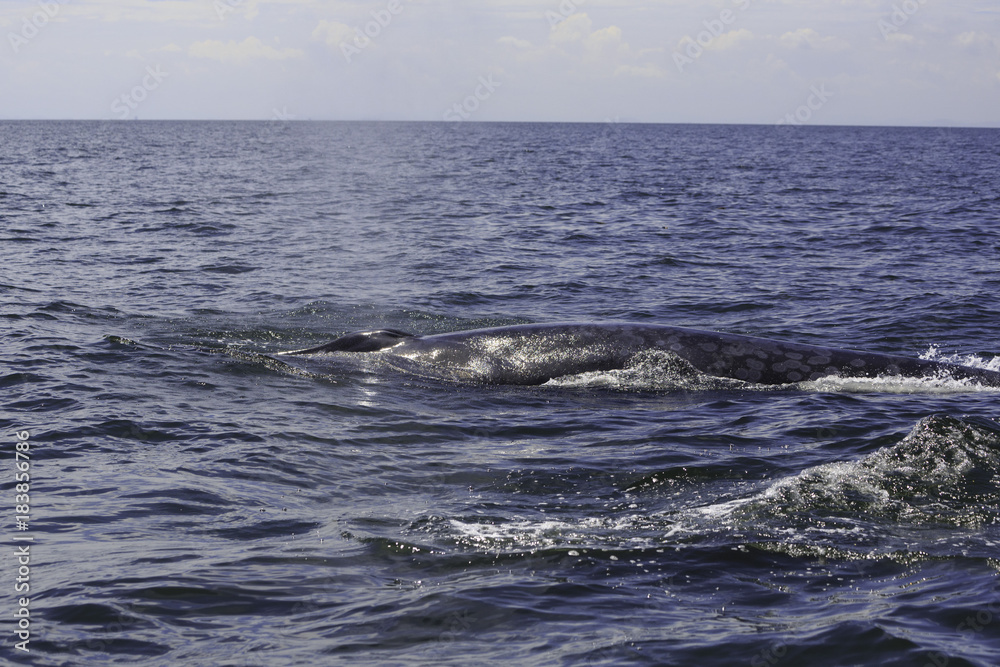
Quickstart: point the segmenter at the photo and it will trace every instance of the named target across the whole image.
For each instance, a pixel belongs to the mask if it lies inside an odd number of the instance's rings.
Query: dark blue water
[[[969,383],[890,379],[824,381],[771,390],[665,389],[655,378],[612,371],[531,388],[464,385],[361,369],[310,376],[271,359],[277,351],[317,345],[347,331],[388,326],[422,334],[527,322],[620,320],[677,325],[1000,368],[1000,130],[487,124],[0,122],[0,364],[4,548],[1,558],[3,659],[29,664],[268,665],[363,664],[986,666],[1000,664],[1000,394]],[[16,648],[18,551],[30,536],[29,654]],[[16,432],[28,433],[30,516],[23,531],[15,523]]]

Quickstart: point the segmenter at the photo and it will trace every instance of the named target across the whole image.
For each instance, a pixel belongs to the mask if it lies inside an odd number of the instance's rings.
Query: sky
[[[1000,4],[993,0],[427,0],[0,0],[0,119],[189,119],[523,121],[963,126],[1000,127]]]

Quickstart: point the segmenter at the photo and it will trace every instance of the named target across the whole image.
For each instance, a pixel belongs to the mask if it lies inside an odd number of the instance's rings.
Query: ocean
[[[30,665],[606,665],[983,667],[1000,664],[1000,391],[971,382],[892,377],[832,378],[767,388],[696,386],[653,372],[610,371],[560,378],[540,386],[485,386],[354,365],[313,373],[282,362],[278,352],[321,344],[347,332],[387,327],[421,335],[514,324],[564,322],[662,324],[1000,368],[1000,130],[912,128],[343,122],[5,122],[0,122],[0,373],[4,547],[0,555],[2,660]]]

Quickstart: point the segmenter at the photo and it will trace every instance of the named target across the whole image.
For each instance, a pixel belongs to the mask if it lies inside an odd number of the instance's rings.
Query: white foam
[[[993,371],[1000,372],[1000,356],[987,360],[975,355],[967,355],[953,354],[949,355],[941,353],[939,347],[935,345],[931,345],[925,353],[918,355],[920,359],[965,366]]]
[[[943,374],[936,376],[916,378],[898,375],[877,376],[872,378],[830,376],[812,381],[798,382],[797,387],[805,391],[829,393],[874,393],[919,394],[992,393],[1000,392],[1000,388],[988,386],[972,379],[957,379]]]
[[[697,378],[675,377],[667,375],[657,377],[639,376],[632,369],[590,372],[550,379],[543,386],[570,388],[604,388],[628,390],[657,390],[661,391],[746,389],[758,391],[770,391],[793,388],[808,392],[833,393],[863,393],[930,394],[943,395],[961,393],[999,393],[1000,388],[985,385],[975,379],[958,379],[944,375],[918,378],[896,375],[877,376],[872,378],[830,376],[815,380],[783,385],[757,385],[737,380],[704,376]],[[996,370],[993,363],[987,364],[981,360],[978,368]]]
[[[574,388],[606,388],[647,391],[738,389],[752,388],[759,389],[769,389],[774,388],[723,377],[710,376],[695,369],[690,363],[673,353],[665,350],[647,350],[637,354],[625,368],[606,371],[596,371],[564,376],[550,380],[544,385]]]
[[[798,505],[809,506],[818,502],[828,501],[835,505],[841,505],[841,499],[848,496],[855,499],[862,499],[870,508],[883,508],[894,503],[888,491],[881,484],[883,477],[882,471],[874,472],[866,469],[857,462],[837,462],[821,465],[808,469],[797,475],[776,481],[763,492],[755,501],[777,503],[786,508]]]
[[[586,533],[601,527],[603,522],[596,518],[585,518],[575,522],[552,520],[537,521],[523,520],[498,523],[494,522],[484,523],[471,522],[452,518],[449,523],[456,533],[474,542],[493,543],[513,542],[518,543],[554,544],[567,542],[565,538],[577,533]]]
[[[565,387],[572,388],[624,388],[622,380],[620,378],[620,371],[596,371],[594,372],[588,372],[575,375],[569,375],[551,379],[545,382],[543,386]]]
[[[634,530],[639,523],[648,524],[648,519],[635,515],[613,518],[590,517],[572,521],[550,520],[535,521],[526,519],[501,522],[482,522],[454,519],[449,521],[450,528],[457,534],[459,541],[488,550],[510,548],[516,549],[531,548],[535,549],[565,546],[598,546],[602,534],[614,536],[615,542],[620,542],[621,534]]]
[[[755,500],[755,496],[742,498],[689,509],[687,513],[693,515],[715,520],[720,520],[729,517],[733,512],[742,507]]]
[[[494,519],[471,517],[442,521],[443,527],[460,544],[485,551],[515,552],[554,548],[607,550],[683,547],[717,536],[727,540],[739,536],[790,545],[815,545],[829,538],[842,545],[846,536],[859,545],[868,542],[879,524],[976,526],[993,519],[996,513],[969,505],[963,480],[978,469],[981,476],[995,475],[1000,466],[996,432],[947,417],[933,416],[920,420],[906,437],[894,445],[884,447],[858,460],[823,463],[769,482],[749,482],[707,504],[703,495],[668,509],[648,511],[642,495],[629,497],[632,502],[603,507],[598,516],[562,519],[543,516]]]
[[[1000,388],[985,385],[974,379],[957,379],[943,372],[937,375],[917,378],[899,375],[884,375],[871,378],[831,376],[810,381],[781,385],[761,385],[723,377],[710,376],[696,370],[688,362],[669,352],[653,350],[639,354],[625,369],[589,372],[565,376],[550,380],[544,385],[568,388],[604,388],[647,391],[686,391],[736,389],[741,390],[770,391],[793,388],[809,392],[838,393],[880,393],[915,394],[998,393]],[[1000,357],[988,361],[972,356],[943,356],[933,347],[920,358],[946,363],[957,364],[989,370],[1000,371]]]

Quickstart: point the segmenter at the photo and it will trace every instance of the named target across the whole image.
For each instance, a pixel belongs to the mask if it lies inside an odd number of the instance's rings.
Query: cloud
[[[916,43],[916,38],[912,35],[904,33],[894,33],[887,35],[886,40],[890,45],[897,45],[912,44]]]
[[[258,0],[214,0],[214,10],[220,20],[225,20],[230,13],[242,12],[245,19],[249,21],[255,18],[259,15],[260,11],[258,4]]]
[[[240,43],[233,40],[225,43],[215,40],[210,40],[194,43],[188,48],[188,55],[192,57],[216,60],[225,63],[241,64],[255,59],[277,60],[304,57],[304,52],[299,49],[279,49],[266,45],[258,37],[249,36]]]
[[[327,45],[332,48],[338,48],[343,42],[347,42],[355,36],[354,30],[348,25],[334,21],[321,20],[320,22],[312,32],[311,36],[313,40],[323,41]]]
[[[664,77],[665,73],[661,67],[651,63],[641,65],[620,65],[614,72],[615,76],[631,77],[638,78],[656,79]]]
[[[849,43],[837,37],[831,36],[824,37],[811,28],[800,28],[800,29],[784,33],[779,40],[783,46],[793,49],[813,49],[827,51],[841,51],[851,48]]]
[[[258,16],[259,14],[258,0],[247,0],[245,18],[248,20],[252,20]]]
[[[567,45],[575,42],[579,42],[590,35],[592,31],[592,21],[586,13],[578,13],[570,16],[553,27],[550,33],[549,38],[550,43],[558,45]]]
[[[512,36],[505,36],[498,39],[497,43],[501,45],[508,45],[520,50],[530,49],[532,45],[529,41]]]
[[[593,32],[585,38],[584,43],[586,49],[590,55],[599,56],[610,50],[616,50],[622,47],[626,52],[629,46],[623,42],[621,29],[616,26],[609,26],[609,27]]]
[[[663,69],[648,60],[662,57],[662,48],[634,51],[624,39],[623,29],[615,25],[595,29],[591,18],[585,13],[575,13],[553,25],[550,29],[545,43],[537,45],[526,39],[510,35],[500,37],[494,41],[503,54],[521,67],[529,67],[533,70],[544,69],[561,71],[576,77],[633,77],[646,78],[663,76]]]
[[[956,39],[959,45],[977,55],[994,52],[998,50],[998,45],[990,35],[986,33],[977,31],[970,31],[958,35]]]
[[[597,56],[606,55],[609,50],[615,51],[621,49],[627,52],[628,44],[623,41],[622,30],[618,27],[613,25],[596,30],[593,29],[593,22],[586,13],[578,13],[570,16],[553,27],[549,35],[549,44],[559,47],[567,47],[580,44],[588,56]]]
[[[752,32],[742,27],[741,29],[730,31],[723,34],[714,39],[706,48],[707,50],[724,51],[738,48],[738,47],[753,40],[754,36]]]

